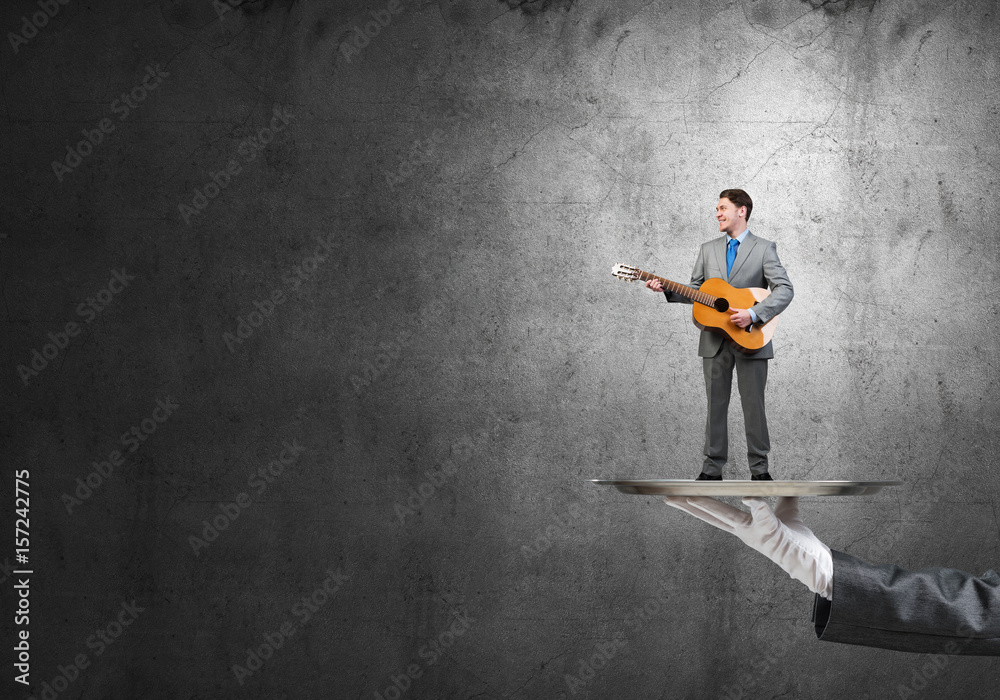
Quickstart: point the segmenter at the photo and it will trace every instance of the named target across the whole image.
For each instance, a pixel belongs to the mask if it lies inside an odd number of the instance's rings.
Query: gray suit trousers
[[[728,408],[732,391],[732,374],[735,366],[744,417],[747,446],[748,462],[752,474],[760,474],[768,471],[768,458],[770,443],[766,417],[764,396],[767,377],[768,363],[767,359],[751,358],[733,348],[729,342],[723,342],[715,356],[703,358],[703,365],[708,405],[704,454],[703,472],[709,475],[720,475],[728,459]]]

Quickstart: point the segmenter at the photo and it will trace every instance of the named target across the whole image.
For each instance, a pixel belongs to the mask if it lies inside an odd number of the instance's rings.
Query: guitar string
[[[704,305],[712,307],[719,297],[715,297],[703,292],[644,271],[637,268],[626,268],[635,275],[634,279],[641,281],[647,281],[655,278],[672,291]],[[753,323],[745,329],[749,333],[753,327]],[[623,275],[615,274],[623,279],[628,279]],[[734,342],[737,342],[731,337],[729,338]],[[740,343],[736,344],[743,347]]]
[[[639,269],[638,279],[641,281],[647,281],[654,278],[659,280],[673,292],[708,306],[713,306],[717,298],[700,291],[644,271]]]

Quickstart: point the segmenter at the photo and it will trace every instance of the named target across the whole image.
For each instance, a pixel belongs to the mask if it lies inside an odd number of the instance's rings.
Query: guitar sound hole
[[[718,312],[724,312],[729,311],[730,305],[727,299],[721,298],[717,298],[714,303],[714,309]]]

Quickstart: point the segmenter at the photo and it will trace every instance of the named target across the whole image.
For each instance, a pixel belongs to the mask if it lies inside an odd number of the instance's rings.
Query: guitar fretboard
[[[709,306],[713,306],[718,298],[705,293],[685,285],[680,284],[647,272],[640,270],[637,278],[642,281],[648,281],[654,279],[660,280],[663,287],[674,293],[678,294],[693,301]]]

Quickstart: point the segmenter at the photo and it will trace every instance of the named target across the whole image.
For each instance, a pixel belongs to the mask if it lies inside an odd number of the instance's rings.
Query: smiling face
[[[738,207],[731,201],[727,198],[722,197],[719,201],[716,208],[716,218],[719,224],[719,230],[734,238],[738,237],[746,228],[747,206],[742,206]]]

